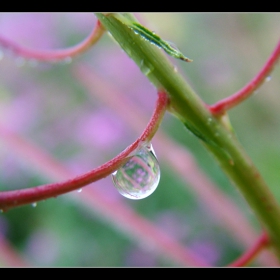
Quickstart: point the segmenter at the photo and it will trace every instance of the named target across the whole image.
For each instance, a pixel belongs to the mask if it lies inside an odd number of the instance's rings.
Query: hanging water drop
[[[66,64],[68,64],[72,62],[72,57],[68,56],[69,57],[67,57],[62,61]]]
[[[37,203],[35,202],[30,205],[34,208],[37,206]]]
[[[269,82],[271,80],[271,76],[267,76],[265,79],[266,82]]]
[[[82,191],[82,188],[81,188],[76,191],[79,193],[83,192]]]
[[[119,169],[112,174],[113,182],[119,193],[128,198],[136,200],[145,198],[154,192],[158,185],[160,178],[160,170],[158,162],[151,144],[147,145],[143,145],[133,157]]]
[[[72,61],[72,56],[71,58],[70,56],[65,58],[60,62],[63,64],[70,64]]]

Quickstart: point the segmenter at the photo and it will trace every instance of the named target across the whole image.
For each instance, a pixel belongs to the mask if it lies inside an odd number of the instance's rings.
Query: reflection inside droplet
[[[142,199],[148,196],[154,192],[158,185],[160,178],[160,170],[158,162],[151,144],[146,144],[140,148],[136,154],[126,163],[119,169],[112,174],[112,178],[115,186],[120,194],[130,199]]]

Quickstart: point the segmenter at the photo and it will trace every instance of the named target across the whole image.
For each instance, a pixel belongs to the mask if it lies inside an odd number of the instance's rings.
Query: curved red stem
[[[280,56],[280,41],[279,41],[275,49],[272,53],[267,61],[259,73],[245,86],[240,90],[232,95],[228,97],[223,99],[212,105],[206,105],[210,111],[214,114],[219,115],[223,114],[225,111],[230,109],[234,107],[240,103],[254,93],[255,90],[262,84],[272,71]]]
[[[80,188],[107,176],[119,168],[128,160],[131,155],[131,153],[138,149],[144,142],[149,142],[156,132],[168,105],[168,95],[164,92],[159,92],[155,110],[146,128],[139,138],[122,152],[114,158],[100,166],[86,173],[71,179],[62,182],[43,185],[27,189],[0,192],[0,209],[4,211],[17,206],[28,204],[63,194]]]
[[[251,248],[240,257],[232,263],[227,266],[230,267],[241,267],[246,265],[254,259],[261,251],[264,247],[268,245],[269,241],[269,237],[267,233],[265,231],[259,238],[252,248]]]
[[[41,61],[51,61],[49,62],[61,60],[71,57],[75,56],[85,51],[98,41],[104,33],[105,29],[98,19],[96,26],[88,37],[83,41],[75,46],[63,49],[53,50],[34,50],[23,47],[16,44],[4,38],[0,38],[0,45],[7,49],[8,49],[17,55],[29,59],[35,59]]]

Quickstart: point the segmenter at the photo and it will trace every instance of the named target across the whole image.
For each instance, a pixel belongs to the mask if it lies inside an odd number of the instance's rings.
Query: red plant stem
[[[269,244],[269,237],[265,231],[259,238],[252,248],[251,248],[240,257],[228,266],[229,267],[241,267],[247,265],[260,253],[262,249]]]
[[[223,99],[212,105],[206,105],[211,112],[216,115],[220,115],[224,113],[225,111],[230,109],[237,105],[254,93],[254,92],[265,80],[269,75],[278,61],[280,54],[280,41],[279,41],[275,49],[259,73],[245,86],[240,90],[232,95],[228,97]]]
[[[179,243],[173,236],[163,231],[156,224],[141,216],[130,207],[125,199],[113,199],[100,187],[96,187],[91,185],[79,193],[73,192],[66,197],[79,203],[82,208],[86,207],[89,211],[93,211],[97,217],[103,221],[106,219],[109,225],[120,231],[133,240],[142,247],[149,248],[150,254],[156,254],[161,257],[168,258],[178,265],[182,266],[201,267],[210,266],[203,258],[187,247],[183,244]],[[43,175],[56,180],[63,180],[72,176],[73,172],[63,165],[54,158],[32,143],[7,129],[0,124],[0,139],[6,145],[11,148],[13,154],[14,153],[25,162],[29,162],[32,169],[36,169]],[[2,254],[1,241],[0,243],[0,259]],[[4,249],[3,253],[6,261],[7,256]]]
[[[43,185],[32,188],[19,190],[0,192],[0,208],[2,211],[6,211],[11,208],[35,202],[60,195],[80,188],[107,176],[119,168],[130,158],[132,153],[136,151],[142,144],[151,140],[159,126],[168,104],[168,95],[164,92],[159,92],[156,107],[150,120],[142,135],[122,152],[114,158],[100,166],[86,173],[71,179],[62,182]]]
[[[35,59],[41,61],[50,61],[50,62],[64,59],[75,56],[85,51],[98,41],[104,33],[105,30],[98,19],[96,26],[88,37],[83,41],[75,46],[63,49],[53,50],[34,50],[22,47],[6,39],[0,37],[0,45],[16,54],[17,55],[29,59]]]
[[[230,198],[225,195],[202,171],[193,157],[185,148],[176,143],[162,131],[157,131],[156,136],[153,140],[154,144],[158,151],[157,157],[162,161],[166,161],[170,169],[184,180],[186,189],[194,191],[198,198],[216,218],[216,220],[246,248],[252,246],[252,241],[257,239],[258,235],[246,219],[243,214]],[[125,121],[127,125],[137,133],[146,123],[146,113],[141,108],[131,101],[127,95],[115,86],[110,85],[110,81],[104,78],[91,67],[86,65],[80,65],[74,68],[74,75],[77,79],[85,88],[88,93],[94,100],[98,99],[115,112]],[[276,257],[269,250],[264,250],[258,259],[259,263],[264,266],[278,266],[279,263]],[[127,118],[126,108],[130,108],[130,113],[129,118]],[[109,93],[114,91],[114,95]],[[160,154],[159,151],[165,151]]]

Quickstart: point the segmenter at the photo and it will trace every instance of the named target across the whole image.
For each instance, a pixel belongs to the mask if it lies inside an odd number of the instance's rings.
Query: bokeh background
[[[33,160],[31,156],[17,148],[3,133],[6,129],[15,136],[21,137],[59,163],[74,176],[94,168],[115,156],[139,136],[152,113],[156,99],[156,91],[154,87],[109,35],[105,34],[97,44],[80,56],[57,63],[44,63],[19,57],[8,49],[0,49],[0,187],[1,191],[25,188],[56,181],[56,171],[51,172]],[[149,241],[149,233],[133,234],[128,228],[134,223],[127,218],[128,212],[119,209],[116,205],[120,205],[147,221],[180,244],[182,249],[190,249],[213,266],[225,266],[239,256],[247,248],[215,214],[196,192],[194,187],[172,169],[172,163],[165,160],[166,149],[157,149],[156,143],[161,141],[156,134],[153,144],[161,169],[161,179],[157,190],[148,198],[137,201],[128,200],[120,195],[114,187],[110,176],[87,187],[100,196],[91,200],[85,194],[85,189],[32,205],[23,206],[0,214],[0,238],[19,265],[56,267],[149,267],[162,266],[171,267],[184,265],[167,253],[163,253]],[[280,13],[138,13],[139,21],[165,39],[172,42],[187,56],[193,59],[192,64],[169,58],[205,102],[211,104],[237,91],[258,73],[279,40]],[[276,67],[269,80],[249,99],[229,112],[230,119],[240,141],[264,177],[276,199],[280,202],[280,109],[280,68]],[[81,41],[90,33],[97,20],[93,13],[0,13],[0,35],[23,46],[36,49],[56,49],[74,45]],[[234,188],[199,141],[173,116],[167,113],[159,130],[173,145],[181,147],[194,158],[198,168],[215,186],[219,192],[229,197],[256,232],[260,232],[261,227],[239,192]],[[0,265],[4,267],[13,265],[4,250],[0,251]],[[124,219],[115,220],[106,209],[110,209],[123,215]],[[178,165],[187,172],[190,163],[184,161],[178,156]],[[269,261],[251,264],[254,265],[268,265]]]

